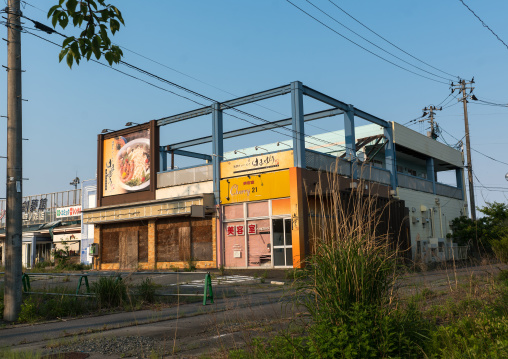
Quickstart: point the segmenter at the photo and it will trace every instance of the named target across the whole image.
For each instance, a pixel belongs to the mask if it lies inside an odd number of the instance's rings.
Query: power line
[[[482,23],[483,27],[487,28],[508,50],[508,45],[489,27],[471,8],[462,0],[459,0],[481,23]]]
[[[355,42],[324,23],[301,8],[289,0],[286,1],[305,14],[319,23],[344,39],[366,51],[371,54],[386,62],[391,64],[405,71],[409,72],[413,74],[432,81],[444,84],[448,84],[448,83],[438,80],[429,77],[418,73],[397,64],[375,53]]]
[[[358,23],[362,26],[394,47],[401,51],[407,55],[424,64],[436,70],[453,77],[458,77],[433,66],[422,60],[412,55],[393,43],[388,40],[367,26],[354,17],[339,6],[334,2],[330,0],[328,1],[331,3],[341,11]]]
[[[133,69],[168,84],[212,102],[216,102],[216,101],[206,96],[158,76],[131,64],[121,61],[121,63],[132,69]],[[120,73],[159,89],[175,95],[182,98],[204,107],[207,105],[194,100],[190,98],[169,90],[156,85],[120,70],[102,63],[91,58],[90,60],[107,68],[109,68]],[[337,144],[311,135],[305,135],[303,136],[325,144],[334,146],[345,149],[344,145]],[[258,120],[265,122],[266,124],[270,124],[271,122],[241,110],[234,108],[230,108],[230,109]],[[56,46],[61,47],[61,45],[31,32],[25,31],[27,33],[43,40]],[[257,124],[235,115],[225,112],[225,114],[256,126]],[[268,130],[294,139],[296,137],[286,133],[280,132],[274,129],[270,129]],[[281,126],[280,128],[294,133],[295,135],[300,132]],[[320,146],[318,143],[308,141],[309,143],[316,146]],[[62,36],[66,36],[61,34],[60,34]]]
[[[471,150],[472,150],[484,156],[485,157],[490,159],[496,162],[498,162],[505,165],[508,165],[508,163],[506,162],[501,161],[496,159],[481,152],[472,147],[471,146]],[[461,141],[447,131],[441,126],[440,128],[446,133],[458,141]]]
[[[361,25],[368,30],[394,47],[407,55],[420,62],[428,66],[433,68],[433,69],[453,77],[458,77],[447,72],[439,69],[416,57],[405,51],[376,32],[356,18],[350,14],[345,10],[331,0],[327,0],[329,1],[337,8],[345,14]]]
[[[365,41],[388,54],[405,63],[411,66],[429,74],[443,79],[451,81],[450,79],[433,73],[415,65],[397,56],[385,49],[372,42],[345,25],[333,17],[316,5],[309,0],[304,0],[312,6],[335,22],[342,26]]]

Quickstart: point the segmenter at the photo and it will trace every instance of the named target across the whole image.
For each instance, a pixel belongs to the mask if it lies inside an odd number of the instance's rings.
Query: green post
[[[22,276],[22,281],[24,292],[32,291],[31,290],[29,276],[25,273]]]
[[[203,305],[206,305],[207,301],[207,299],[210,299],[210,301],[213,305],[214,302],[213,297],[212,283],[211,279],[210,272],[208,272],[205,277],[204,286],[204,292]]]
[[[76,296],[77,294],[78,296],[81,285],[83,279],[85,280],[86,292],[89,293],[90,293],[90,290],[88,280],[88,275],[81,275],[79,279],[77,288],[76,292]]]

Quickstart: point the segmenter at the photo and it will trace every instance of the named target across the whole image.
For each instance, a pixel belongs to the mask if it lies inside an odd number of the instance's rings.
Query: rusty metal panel
[[[102,234],[101,245],[100,249],[101,251],[101,259],[102,263],[119,263],[119,233],[115,232],[106,232]]]
[[[141,262],[148,262],[148,227],[140,227],[138,233],[138,261]]]
[[[172,228],[160,229],[157,232],[156,250],[157,258],[157,262],[164,262],[179,261],[179,247],[177,239],[178,239],[178,228],[173,226]]]
[[[136,269],[138,261],[138,231],[124,231],[120,232],[119,239],[119,261],[121,269]]]
[[[179,260],[182,261],[187,261],[191,259],[191,245],[190,247],[191,240],[190,233],[191,235],[190,227],[181,227],[178,229],[179,251]]]

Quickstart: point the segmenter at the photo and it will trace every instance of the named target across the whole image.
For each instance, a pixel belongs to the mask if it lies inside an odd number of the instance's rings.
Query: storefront
[[[187,184],[182,182],[183,186],[175,186],[174,181],[170,183],[171,189],[166,182],[169,173],[159,171],[159,131],[154,121],[119,131],[99,136],[97,190],[97,208],[89,204],[83,211],[83,224],[90,228],[87,238],[92,238],[97,249],[94,259],[94,268],[101,270],[151,270],[193,267],[206,269],[216,267],[216,251],[214,198],[212,193],[206,193],[207,186],[200,183]]]
[[[221,245],[223,265],[228,268],[250,268],[269,267],[292,268],[294,263],[293,255],[300,255],[293,250],[293,236],[294,227],[291,212],[290,170],[293,162],[293,156],[292,151],[282,151],[249,157],[222,163],[220,191],[221,195],[222,241]]]
[[[223,206],[223,221],[225,260],[225,266],[241,268],[252,267],[293,267],[293,261],[290,204],[290,198],[284,198],[265,201],[243,203]]]

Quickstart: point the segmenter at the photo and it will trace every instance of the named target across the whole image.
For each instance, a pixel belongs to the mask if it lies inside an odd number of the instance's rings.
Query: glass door
[[[293,263],[292,246],[291,218],[282,218],[280,219],[273,219],[272,223],[273,235],[273,262],[274,266],[279,267],[292,267]]]

